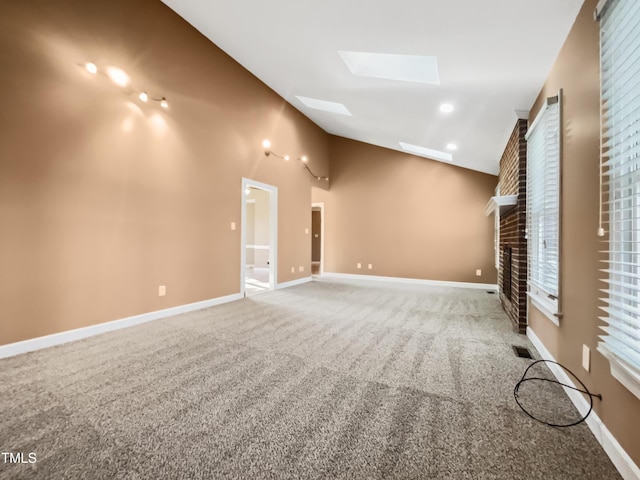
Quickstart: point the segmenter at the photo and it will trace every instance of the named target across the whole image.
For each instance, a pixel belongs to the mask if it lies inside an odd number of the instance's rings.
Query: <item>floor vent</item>
[[[531,354],[527,348],[526,347],[516,346],[512,346],[513,349],[517,357],[528,359],[532,359],[533,358]]]

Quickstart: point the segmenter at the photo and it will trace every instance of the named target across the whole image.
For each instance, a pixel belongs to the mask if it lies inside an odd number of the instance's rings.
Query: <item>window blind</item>
[[[613,375],[640,397],[640,3],[636,0],[609,0],[604,8],[599,11],[600,19],[602,134],[602,153],[603,195],[605,211],[604,225],[608,231],[606,268],[602,269],[602,281],[605,285],[601,319],[607,324],[601,327],[605,332],[597,349],[610,360]]]
[[[554,300],[558,298],[559,268],[559,217],[560,171],[560,104],[560,95],[548,99],[526,134],[527,146],[527,239],[529,283]]]

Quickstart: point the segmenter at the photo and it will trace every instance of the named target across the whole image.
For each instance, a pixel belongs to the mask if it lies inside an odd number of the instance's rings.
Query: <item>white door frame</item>
[[[270,249],[269,266],[269,289],[272,290],[276,289],[278,256],[277,248],[278,244],[278,220],[277,216],[278,208],[278,191],[277,187],[242,177],[242,184],[241,229],[241,258],[240,293],[245,296],[246,241],[246,221],[247,217],[246,208],[246,203],[247,197],[246,192],[247,188],[253,187],[270,192],[269,199],[269,245]]]
[[[321,258],[320,263],[319,275],[322,275],[324,273],[325,251],[324,252],[325,238],[325,217],[324,202],[316,202],[311,204],[312,209],[319,209],[320,211],[321,220],[320,241],[320,254]]]

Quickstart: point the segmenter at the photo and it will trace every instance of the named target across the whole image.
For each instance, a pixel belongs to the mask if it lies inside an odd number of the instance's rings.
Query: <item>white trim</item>
[[[496,215],[500,215],[515,207],[517,204],[518,195],[505,195],[503,196],[498,195],[491,197],[485,207],[484,212],[486,216],[491,216],[495,211]]]
[[[364,280],[381,281],[395,283],[404,283],[420,285],[440,286],[464,288],[472,288],[497,291],[498,289],[497,284],[491,284],[464,282],[443,281],[397,277],[376,276],[372,275],[350,274],[325,272],[323,276],[330,278],[336,278],[358,280]]]
[[[527,292],[527,295],[533,305],[541,313],[549,320],[558,327],[560,326],[558,314],[555,310],[558,308],[549,308],[551,307],[555,307],[555,304],[547,300],[543,297],[537,294],[531,292]]]
[[[625,480],[640,480],[640,470],[613,435],[606,427],[594,410],[587,418],[586,422],[590,429],[611,460],[614,465]],[[588,410],[589,404],[582,394],[576,391],[563,387],[569,398],[583,416]],[[532,329],[527,326],[527,336],[538,351],[543,359],[556,361]],[[565,371],[557,365],[553,364],[547,364],[554,375],[559,381],[569,385],[575,386]]]
[[[256,181],[243,177],[241,188],[242,195],[241,216],[241,259],[240,266],[241,270],[240,275],[240,294],[245,297],[245,276],[246,254],[247,243],[246,238],[246,204],[247,197],[246,190],[250,187],[267,191],[269,192],[269,220],[270,224],[269,239],[270,252],[269,263],[269,290],[276,289],[277,277],[278,249],[278,188],[274,186]]]
[[[307,283],[312,281],[312,277],[303,277],[303,278],[281,283],[276,284],[276,289],[283,289],[294,286]]]
[[[0,359],[79,340],[104,333],[130,327],[151,321],[194,311],[238,300],[244,297],[240,293],[230,295],[146,313],[98,324],[22,341],[0,346]]]
[[[611,375],[626,388],[638,398],[640,399],[640,376],[636,367],[628,363],[618,356],[615,351],[610,350],[605,342],[599,342],[597,349],[609,362]]]

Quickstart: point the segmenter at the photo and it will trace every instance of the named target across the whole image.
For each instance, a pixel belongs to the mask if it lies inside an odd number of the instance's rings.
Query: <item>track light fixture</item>
[[[93,75],[101,74],[107,77],[119,87],[124,88],[129,86],[130,80],[127,74],[123,70],[114,67],[100,68],[93,62],[88,62],[84,64],[79,64],[89,73]],[[149,101],[159,102],[161,107],[167,109],[169,105],[165,97],[152,97],[145,91],[140,91],[138,98],[141,102],[146,103]],[[130,94],[131,90],[126,93]]]
[[[270,150],[271,146],[271,142],[267,139],[265,139],[262,143],[264,150],[266,156],[273,155],[276,157],[283,159],[287,161],[291,158],[287,155],[282,156]]]
[[[268,139],[264,139],[262,143],[264,150],[265,155],[268,156],[272,155],[287,161],[290,159],[289,155],[282,156],[276,153],[271,150],[271,143]],[[318,181],[322,180],[329,181],[329,176],[319,176],[313,173],[307,164],[308,160],[307,156],[303,156],[297,160],[299,160],[307,171]]]

